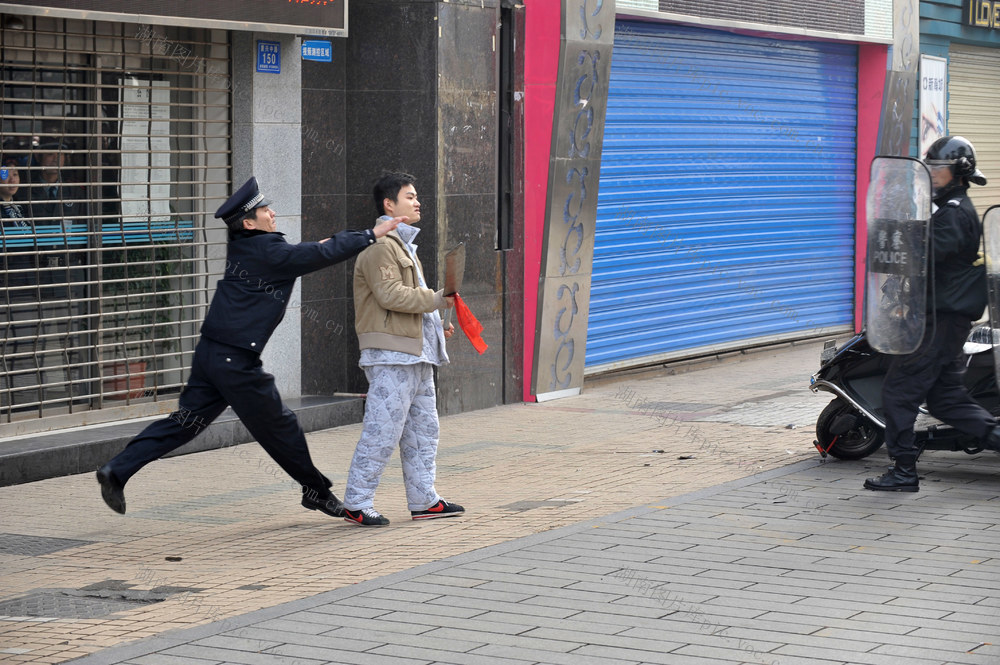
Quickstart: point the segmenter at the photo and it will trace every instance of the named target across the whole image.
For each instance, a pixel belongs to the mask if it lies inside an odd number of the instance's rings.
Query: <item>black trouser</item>
[[[196,347],[190,377],[180,396],[178,410],[166,418],[151,424],[131,441],[123,451],[109,462],[115,477],[123,484],[142,467],[190,441],[230,405],[243,423],[268,454],[297,482],[315,493],[318,498],[329,497],[331,482],[313,465],[303,431],[294,413],[283,404],[275,385],[274,377],[264,371],[258,354],[203,338]]]
[[[997,424],[996,419],[970,396],[963,383],[966,365],[962,349],[972,326],[967,316],[952,313],[940,313],[934,323],[928,322],[928,333],[917,350],[911,354],[894,357],[882,387],[883,407],[886,423],[886,443],[890,455],[902,462],[911,463],[915,461],[918,453],[914,440],[913,426],[921,404],[926,401],[929,412],[948,425],[979,440],[984,439]]]

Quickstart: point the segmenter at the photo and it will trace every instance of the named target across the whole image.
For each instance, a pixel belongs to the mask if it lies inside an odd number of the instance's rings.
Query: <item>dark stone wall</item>
[[[495,2],[438,2],[426,0],[368,0],[351,4],[349,38],[334,40],[334,63],[303,62],[302,116],[303,120],[303,239],[315,239],[346,228],[368,228],[377,216],[370,195],[371,183],[383,169],[403,170],[416,176],[422,216],[417,242],[428,285],[440,283],[439,263],[447,249],[462,241],[466,244],[467,258],[463,297],[484,326],[490,349],[481,357],[459,330],[448,344],[452,363],[438,372],[439,408],[443,414],[493,406],[503,402],[504,340],[504,254],[496,250],[497,173],[496,168],[497,98],[496,57],[493,46],[499,12]],[[352,260],[303,278],[303,394],[367,391],[367,382],[357,364],[359,354],[353,322]]]
[[[370,196],[371,184],[383,169],[404,170],[416,176],[424,221],[436,219],[435,175],[437,168],[435,79],[437,35],[436,8],[433,2],[401,2],[390,0],[368,0],[350,5],[348,39],[334,39],[334,63],[303,62],[302,105],[303,131],[303,238],[314,239],[344,229],[362,229],[372,226],[377,215]],[[366,392],[368,383],[358,366],[359,350],[353,324],[353,259],[302,278],[303,337],[302,394],[330,394],[334,392]],[[423,226],[418,241],[428,283],[436,284],[436,229],[433,223]],[[318,139],[311,141],[313,123]]]
[[[345,39],[333,39],[333,61],[329,63],[302,61],[302,240],[317,240],[347,228],[363,228],[366,224],[348,217],[346,183],[349,129],[346,120],[346,60],[347,44]],[[302,332],[302,395],[330,395],[336,392],[357,392],[357,385],[350,380],[351,357],[356,369],[357,343],[353,328],[353,302],[351,288],[352,262],[345,262],[306,276],[301,280]]]
[[[486,6],[439,3],[437,7],[441,38],[437,43],[438,61],[438,153],[440,157],[437,175],[439,209],[437,219],[441,253],[461,242],[466,246],[466,272],[461,292],[463,299],[484,327],[483,338],[491,347],[481,356],[456,326],[456,334],[448,343],[451,364],[440,369],[438,377],[438,400],[441,413],[454,413],[503,404],[503,295],[504,291],[502,253],[497,250],[497,206],[498,62],[494,42],[499,14],[496,6]]]

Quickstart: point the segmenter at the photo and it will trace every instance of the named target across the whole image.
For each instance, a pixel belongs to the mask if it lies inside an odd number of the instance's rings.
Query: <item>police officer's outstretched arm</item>
[[[275,278],[296,278],[351,258],[376,242],[371,230],[362,231],[346,230],[338,233],[322,242],[305,242],[294,244],[285,242],[279,234],[274,234],[264,243],[259,244],[257,249],[260,253],[259,259],[267,265],[270,272]]]
[[[377,224],[372,230],[375,239],[383,237],[391,231],[396,229],[400,223],[406,222],[408,218],[404,216],[400,217],[390,218]],[[335,234],[334,236],[318,241],[321,243],[325,243],[331,240],[335,240],[341,234]]]
[[[373,246],[376,240],[396,228],[398,224],[405,221],[407,217],[399,217],[381,222],[372,229],[362,231],[345,230],[317,242],[306,242],[295,245],[288,244],[272,247],[271,265],[277,270],[290,277],[301,276],[353,257],[368,247]]]

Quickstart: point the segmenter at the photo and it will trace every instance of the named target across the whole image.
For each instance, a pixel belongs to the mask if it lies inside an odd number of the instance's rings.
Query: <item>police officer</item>
[[[343,231],[321,241],[290,245],[276,229],[275,216],[259,190],[256,178],[251,178],[217,210],[214,217],[223,219],[229,230],[226,270],[218,284],[197,345],[188,381],[179,398],[178,411],[150,425],[96,473],[104,501],[114,512],[125,513],[124,485],[140,468],[193,439],[229,405],[261,446],[302,488],[302,506],[336,517],[343,517],[341,501],[329,491],[331,483],[312,463],[303,431],[294,413],[283,404],[272,376],[264,371],[259,356],[284,314],[297,277],[351,258],[396,227],[405,217],[391,219],[365,231]]]
[[[864,487],[871,490],[916,492],[918,488],[916,462],[920,452],[915,445],[913,428],[920,404],[925,402],[932,415],[958,430],[982,440],[985,448],[997,449],[996,436],[991,436],[998,423],[992,415],[971,398],[963,383],[965,368],[962,351],[973,322],[982,316],[987,302],[985,271],[979,253],[982,228],[977,212],[967,194],[970,183],[985,185],[986,179],[976,166],[975,152],[970,142],[961,136],[946,136],[931,144],[924,161],[930,170],[934,203],[938,206],[931,219],[931,250],[933,279],[929,283],[927,329],[919,348],[911,354],[894,356],[884,381],[882,390],[886,443],[895,465],[880,477],[866,479]]]

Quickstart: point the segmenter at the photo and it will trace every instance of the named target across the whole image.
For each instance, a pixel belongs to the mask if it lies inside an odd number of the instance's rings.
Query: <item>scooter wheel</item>
[[[884,444],[884,430],[869,421],[844,401],[837,397],[826,406],[818,418],[816,426],[817,448],[824,450],[837,459],[850,460],[863,459],[878,450]],[[840,416],[855,416],[855,423],[845,431],[834,431],[833,424],[838,423],[837,430],[841,429],[843,421]]]

